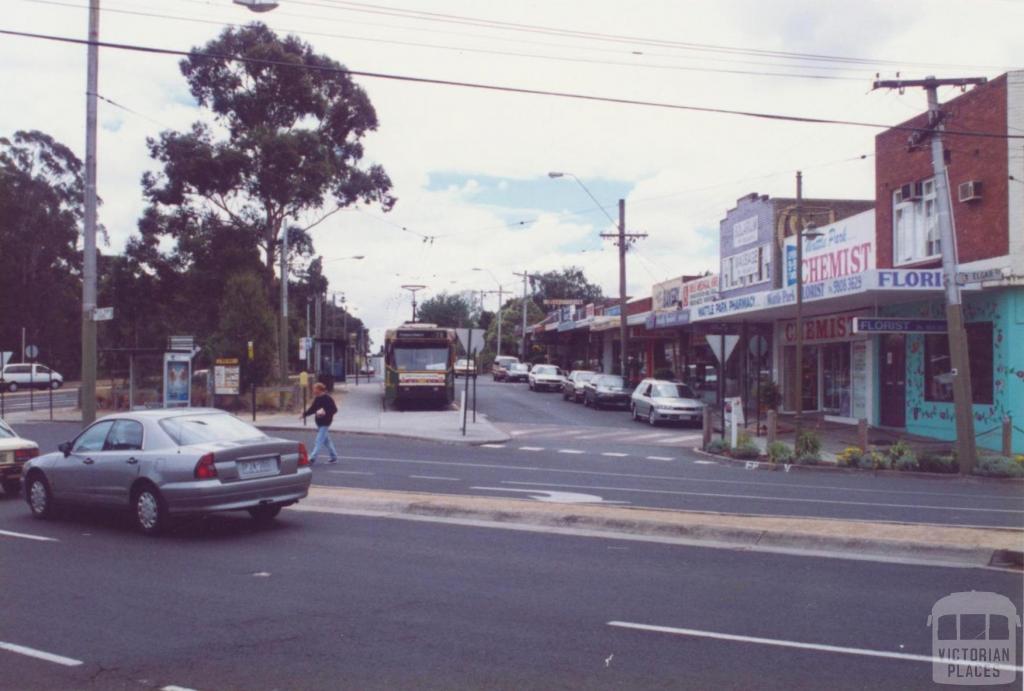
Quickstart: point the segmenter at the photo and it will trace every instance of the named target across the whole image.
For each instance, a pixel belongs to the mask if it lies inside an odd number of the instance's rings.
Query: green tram
[[[435,403],[438,407],[446,407],[454,401],[455,381],[454,365],[457,349],[457,338],[454,330],[423,323],[407,323],[386,332],[384,352],[385,386],[384,407],[411,402]]]

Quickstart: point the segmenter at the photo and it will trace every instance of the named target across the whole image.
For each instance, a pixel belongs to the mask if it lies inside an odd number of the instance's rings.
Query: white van
[[[15,392],[20,388],[51,388],[56,389],[62,387],[64,380],[61,374],[43,365],[35,363],[6,364],[0,372],[0,386],[11,392]]]

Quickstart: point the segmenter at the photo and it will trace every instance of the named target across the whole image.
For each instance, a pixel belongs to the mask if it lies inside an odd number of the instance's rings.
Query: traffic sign
[[[25,350],[25,354],[28,359],[33,360],[38,356],[39,350],[36,345],[28,345]]]
[[[99,322],[100,321],[112,320],[114,316],[114,307],[107,307],[103,308],[93,308],[93,321]]]
[[[956,273],[956,281],[958,285],[962,285],[987,281],[992,281],[1001,280],[1003,277],[1002,269],[990,269],[983,270],[960,272]]]

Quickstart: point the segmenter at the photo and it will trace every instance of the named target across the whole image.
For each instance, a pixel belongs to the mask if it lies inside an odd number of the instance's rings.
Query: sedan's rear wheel
[[[164,530],[167,519],[167,512],[165,504],[158,490],[150,485],[144,485],[135,492],[132,504],[135,521],[140,531],[147,535],[158,535]]]
[[[54,513],[52,494],[47,481],[40,473],[37,472],[29,477],[26,489],[26,499],[29,505],[30,511],[35,518],[43,519],[47,519],[52,517]]]
[[[248,511],[251,517],[258,523],[268,523],[277,517],[283,507],[279,504],[271,504],[267,505],[261,505],[249,508]]]

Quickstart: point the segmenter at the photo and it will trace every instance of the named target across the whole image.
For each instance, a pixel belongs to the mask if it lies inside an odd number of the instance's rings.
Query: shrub
[[[800,465],[818,465],[820,462],[820,460],[816,454],[803,454],[796,457],[796,463]]]
[[[770,379],[763,379],[760,383],[760,402],[767,410],[777,410],[782,401],[782,395],[778,384]]]
[[[984,476],[995,477],[1024,477],[1024,465],[1023,465],[1008,457],[1000,456],[984,456],[978,458],[978,463],[974,470],[975,474]]]
[[[854,468],[859,467],[859,462],[864,453],[859,447],[853,446],[845,448],[841,453],[837,455],[837,461],[840,466],[852,467]]]
[[[892,463],[889,455],[873,449],[862,455],[858,461],[858,467],[862,469],[874,470],[891,468]]]
[[[748,431],[743,430],[738,433],[737,438],[737,447],[750,446],[755,446],[755,444],[752,436]]]
[[[950,474],[959,473],[959,467],[953,455],[947,454],[927,453],[921,455],[918,459],[919,470],[926,472]]]
[[[818,456],[821,448],[821,441],[819,436],[814,430],[803,430],[800,434],[796,441],[795,448],[795,454],[797,457],[808,456]]]
[[[750,460],[758,458],[760,455],[760,451],[759,447],[752,443],[750,444],[740,444],[732,450],[731,455],[735,458],[745,460]]]
[[[714,439],[708,445],[705,451],[718,454],[726,453],[731,449],[727,441],[720,439]]]
[[[899,440],[889,448],[888,455],[891,466],[897,470],[904,471],[916,470],[919,466],[915,452],[903,440]]]
[[[792,448],[782,442],[776,441],[768,445],[767,450],[767,454],[770,462],[775,463],[791,463],[794,455]]]

